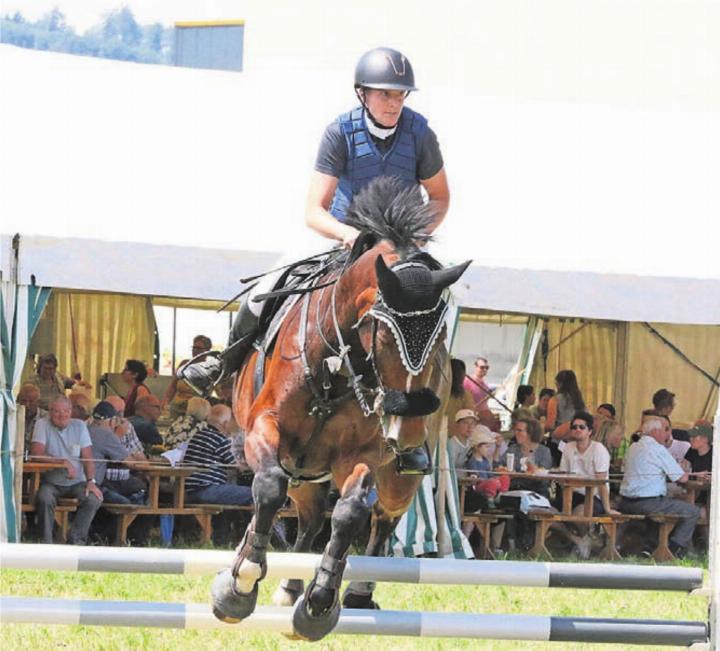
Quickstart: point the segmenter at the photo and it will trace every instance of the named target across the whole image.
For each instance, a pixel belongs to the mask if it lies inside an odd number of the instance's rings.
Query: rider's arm
[[[359,233],[356,229],[339,221],[328,212],[329,207],[338,185],[338,178],[321,172],[315,171],[312,174],[306,205],[306,224],[322,236],[342,242],[346,246],[351,246]]]
[[[427,191],[429,200],[434,203],[436,210],[434,222],[430,228],[430,232],[434,231],[444,219],[449,207],[450,194],[447,177],[445,170],[443,168],[433,176],[420,182]]]

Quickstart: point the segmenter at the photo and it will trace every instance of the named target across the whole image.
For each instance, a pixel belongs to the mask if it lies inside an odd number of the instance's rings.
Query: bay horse
[[[441,406],[436,391],[441,381],[431,362],[444,348],[447,287],[457,281],[471,261],[446,269],[418,247],[429,239],[428,229],[434,218],[433,205],[425,203],[418,188],[407,188],[399,179],[380,177],[358,194],[348,212],[347,222],[362,232],[351,252],[341,255],[319,280],[316,290],[302,294],[287,311],[267,360],[255,350],[235,379],[233,412],[245,435],[245,456],[253,471],[254,515],[239,546],[232,567],[217,574],[212,590],[214,614],[225,622],[238,622],[254,612],[259,584],[266,574],[266,553],[274,517],[289,495],[297,508],[298,530],[293,552],[308,552],[323,525],[331,477],[341,493],[331,516],[331,535],[314,578],[305,590],[300,580],[284,580],[275,596],[276,604],[295,604],[292,623],[297,637],[318,641],[333,629],[340,615],[340,588],[349,546],[372,512],[367,500],[373,485],[378,491],[367,555],[382,555],[394,527],[413,499],[423,477],[398,474],[395,451],[422,446],[426,439],[426,419]],[[342,604],[352,607],[377,607],[372,600],[373,583],[350,583]],[[265,371],[265,380],[255,396],[255,375],[261,363]]]

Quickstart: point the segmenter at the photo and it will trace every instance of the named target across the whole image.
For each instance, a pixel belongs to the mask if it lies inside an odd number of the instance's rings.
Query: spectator
[[[659,390],[653,395],[652,400],[655,409],[658,415],[665,416],[670,416],[676,405],[675,400],[675,394],[664,388]]]
[[[659,414],[656,409],[649,415],[644,415],[644,419],[657,416],[662,420],[666,436],[665,445],[668,450],[675,461],[681,466],[687,452],[691,447],[689,441],[682,441],[674,439],[672,425],[669,416],[663,414]]]
[[[543,435],[541,424],[537,420],[530,418],[521,418],[513,425],[513,431],[515,442],[509,445],[506,452],[501,461],[501,465],[507,466],[507,454],[514,454],[514,460],[513,467],[507,469],[516,472],[527,472],[534,473],[540,468],[548,469],[552,467],[552,456],[550,450],[541,443]],[[511,484],[513,490],[532,490],[548,497],[549,487],[547,482],[536,480],[515,478]]]
[[[594,427],[596,431],[598,430],[604,421],[609,419],[612,420],[616,418],[616,408],[610,403],[603,403],[598,406],[595,414],[594,415]]]
[[[185,415],[177,419],[171,424],[165,439],[165,444],[168,449],[176,448],[188,442],[196,432],[206,428],[206,421],[210,412],[211,407],[208,401],[202,398],[194,397],[189,400]]]
[[[538,402],[535,406],[531,407],[531,416],[537,420],[544,424],[547,417],[547,407],[550,400],[556,393],[553,389],[545,387],[541,390],[538,398]]]
[[[455,415],[455,434],[449,441],[449,446],[450,458],[456,470],[465,468],[467,458],[470,452],[470,437],[475,427],[478,423],[477,417],[474,411],[470,409],[460,409]]]
[[[202,471],[190,475],[186,481],[186,498],[188,502],[245,506],[253,503],[251,487],[228,482],[228,469],[235,467],[235,459],[231,450],[231,439],[227,436],[232,417],[231,409],[224,405],[216,405],[210,410],[205,427],[194,434],[188,443],[184,459],[185,463],[202,467]],[[215,518],[214,531],[217,540],[223,542],[227,540],[233,517],[228,513],[222,513]]]
[[[79,500],[79,505],[67,540],[72,544],[85,544],[91,523],[102,502],[102,492],[96,484],[91,440],[86,425],[82,422],[71,418],[72,405],[67,397],[55,397],[51,404],[48,417],[38,420],[32,437],[31,452],[34,457],[47,458],[63,461],[65,467],[53,470],[44,474],[37,496],[36,510],[43,543],[53,543],[54,512],[59,497],[70,497]]]
[[[79,392],[71,392],[69,396],[72,406],[71,417],[85,422],[88,420],[92,407],[90,398],[85,393]]]
[[[145,491],[146,487],[145,483],[137,477],[131,476],[129,468],[107,468],[107,461],[122,462],[132,462],[127,450],[115,433],[113,428],[117,421],[119,414],[114,406],[108,401],[101,401],[93,410],[91,419],[88,429],[92,443],[93,457],[95,461],[95,479],[103,494],[104,501],[108,503],[121,503],[128,504],[136,500],[132,500],[128,497]]]
[[[613,470],[618,471],[621,469],[621,464],[627,450],[629,444],[628,440],[624,437],[623,429],[620,423],[612,419],[605,418],[598,427],[594,425],[593,430],[593,439],[602,444],[608,451],[610,455],[610,465]]]
[[[130,458],[137,461],[146,460],[144,449],[136,433],[133,424],[123,417],[124,400],[118,396],[108,396],[105,400],[114,407],[118,414],[113,424],[113,431],[127,450]]]
[[[38,387],[40,394],[39,407],[47,411],[51,402],[57,397],[65,396],[65,390],[71,388],[76,384],[87,388],[91,388],[89,384],[81,380],[77,380],[64,376],[57,371],[58,365],[57,357],[51,353],[40,356],[37,363],[37,372],[27,380],[28,382]]]
[[[151,394],[150,389],[143,383],[149,374],[144,363],[140,360],[128,359],[122,372],[122,379],[130,388],[125,398],[124,416],[128,418],[135,415],[135,406],[136,402],[140,397]]]
[[[585,410],[585,403],[577,382],[576,374],[571,370],[561,370],[555,378],[557,392],[548,402],[547,418],[545,426],[545,430],[549,432],[554,440],[567,440],[571,438],[570,423],[575,413]]]
[[[656,513],[681,516],[671,535],[669,546],[673,554],[683,558],[692,539],[693,532],[701,513],[699,507],[688,503],[684,500],[668,498],[666,478],[683,483],[688,480],[688,476],[671,456],[665,446],[668,435],[664,421],[659,417],[648,417],[643,424],[641,440],[629,447],[625,460],[625,472],[620,488],[621,500],[619,507],[621,512],[631,514],[645,514]],[[647,545],[643,552],[648,555],[652,552]]]
[[[34,427],[37,420],[47,417],[47,411],[39,407],[40,393],[38,387],[34,384],[27,382],[22,385],[17,396],[17,404],[25,406],[25,449],[29,451]]]
[[[163,441],[156,424],[162,410],[160,400],[152,394],[148,394],[138,398],[135,404],[135,414],[128,419],[135,429],[138,438],[142,443],[146,453],[155,445],[162,445]]]
[[[685,460],[688,465],[689,471],[698,481],[709,482],[711,478],[713,447],[712,443],[713,437],[713,427],[708,424],[698,424],[688,431],[690,439],[691,449],[688,450],[685,456]],[[706,498],[702,503],[706,502],[707,495],[704,491],[699,498]]]
[[[168,405],[171,420],[175,420],[185,415],[188,401],[197,394],[190,385],[173,374],[173,378],[167,390],[163,400],[163,406]],[[212,342],[209,337],[200,334],[193,338],[191,353],[191,359],[202,360],[204,354],[210,351],[212,347]],[[189,360],[182,360],[177,368],[188,363]]]
[[[478,356],[474,364],[473,376],[466,376],[463,387],[472,395],[474,402],[474,409],[480,422],[494,431],[499,431],[500,425],[498,417],[492,413],[489,407],[489,399],[493,397],[493,392],[491,387],[487,383],[485,379],[490,368],[488,361],[485,357]]]
[[[458,426],[455,419],[457,412],[462,409],[467,410],[474,411],[474,401],[472,395],[464,388],[464,384],[466,373],[466,365],[462,360],[455,358],[451,358],[451,366],[452,378],[451,382],[450,395],[447,402],[445,411],[448,421],[448,437],[451,438],[456,434]]]
[[[512,416],[512,423],[516,422],[519,418],[532,418],[532,407],[536,401],[536,397],[533,386],[529,385],[520,385],[517,390],[515,407]]]
[[[492,457],[491,447],[494,442],[494,438],[491,432],[479,423],[471,434],[469,442],[471,450],[466,462],[465,468],[469,476],[479,479],[476,483],[466,491],[464,508],[464,512],[475,512],[496,506],[494,500],[500,493],[508,490],[510,482],[508,475],[496,475],[493,471],[495,463]],[[496,550],[500,547],[505,527],[503,522],[492,528],[492,545]],[[469,539],[476,525],[471,520],[463,525],[463,533]]]
[[[562,472],[607,479],[609,473],[610,455],[606,448],[599,442],[592,440],[593,424],[593,417],[588,412],[578,411],[571,420],[570,428],[574,436],[574,440],[566,444],[563,450],[560,466]],[[599,486],[599,496],[594,496],[593,515],[602,515],[608,513],[618,513],[610,507],[608,483]],[[585,498],[585,491],[583,487],[574,488],[572,505],[574,510],[578,515],[583,510]]]

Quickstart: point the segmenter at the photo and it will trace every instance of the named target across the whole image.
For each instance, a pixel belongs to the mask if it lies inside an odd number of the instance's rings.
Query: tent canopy
[[[225,301],[236,295],[244,287],[238,280],[272,268],[280,254],[272,251],[240,251],[65,238],[21,236],[19,240],[19,283],[64,289]],[[472,265],[456,287],[457,302],[464,308],[563,317],[579,317],[619,321],[646,321],[681,324],[720,324],[720,279],[699,279],[533,270]],[[2,248],[6,263],[11,253],[11,238],[4,236]]]

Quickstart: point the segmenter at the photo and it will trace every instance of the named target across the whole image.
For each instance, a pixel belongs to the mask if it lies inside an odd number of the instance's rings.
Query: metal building
[[[237,71],[243,71],[244,26],[245,20],[221,20],[217,21],[204,21],[182,22],[175,23],[175,65],[185,67]]]

